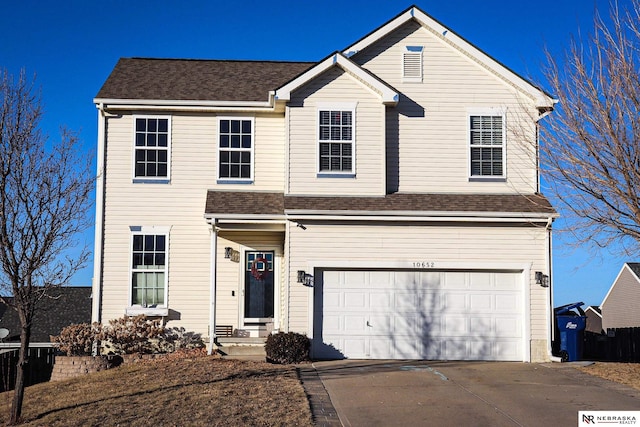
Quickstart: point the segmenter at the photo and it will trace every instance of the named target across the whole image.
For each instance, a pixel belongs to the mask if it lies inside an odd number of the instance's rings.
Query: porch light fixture
[[[297,273],[297,283],[305,283],[306,281],[306,272],[303,270],[298,270]]]
[[[226,259],[230,259],[232,258],[233,250],[231,247],[225,247],[225,253],[224,258]]]
[[[535,276],[536,284],[542,285],[540,286],[544,287],[549,287],[549,276],[539,271],[535,271]]]

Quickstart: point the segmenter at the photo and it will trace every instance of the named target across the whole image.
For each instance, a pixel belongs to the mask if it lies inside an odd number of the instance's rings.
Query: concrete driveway
[[[579,410],[640,410],[640,391],[581,373],[570,364],[540,364],[493,362],[383,361],[344,361],[315,362],[312,369],[303,370],[302,377],[305,387],[317,390],[316,397],[310,392],[311,405],[317,425],[372,426],[565,426],[577,426]],[[321,396],[323,385],[330,399]]]

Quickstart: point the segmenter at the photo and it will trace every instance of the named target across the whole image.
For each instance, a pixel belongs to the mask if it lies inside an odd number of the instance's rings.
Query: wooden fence
[[[640,326],[633,328],[620,328],[608,329],[606,334],[598,334],[591,332],[585,331],[584,338],[584,347],[583,360],[589,360],[619,362],[632,362],[636,363],[640,362]]]
[[[56,349],[49,347],[30,347],[28,356],[29,356],[26,372],[25,381],[25,385],[28,386],[42,382],[49,381],[52,371],[55,358]],[[16,348],[0,348],[0,392],[12,390],[15,386],[18,356],[19,350]]]

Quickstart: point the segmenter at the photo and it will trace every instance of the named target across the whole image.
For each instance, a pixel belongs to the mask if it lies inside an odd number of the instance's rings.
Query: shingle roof
[[[95,98],[114,99],[204,101],[268,101],[268,94],[316,64],[309,62],[241,61],[219,60],[155,59],[145,58],[121,58],[116,65]]]
[[[67,286],[49,290],[49,296],[42,299],[34,316],[31,332],[31,343],[50,343],[50,335],[58,335],[63,328],[71,324],[91,322],[91,311],[92,303],[91,297],[92,291],[91,287],[74,287]],[[0,303],[0,328],[9,329],[9,335],[3,342],[14,342],[20,340],[20,324],[16,311]]]
[[[640,278],[640,263],[632,262],[628,262],[627,264],[630,268],[635,274],[637,276]]]
[[[205,210],[205,214],[232,214],[255,215],[282,215],[284,212],[284,193],[255,192],[208,191],[207,196]]]
[[[242,192],[223,192],[210,190],[207,195],[205,214],[212,216],[217,214],[262,215],[284,214],[284,210],[296,210],[372,212],[464,212],[499,213],[531,213],[554,214],[555,210],[544,196],[538,195],[433,194],[403,193],[396,193],[380,197],[333,197],[311,196],[286,196],[282,193]]]

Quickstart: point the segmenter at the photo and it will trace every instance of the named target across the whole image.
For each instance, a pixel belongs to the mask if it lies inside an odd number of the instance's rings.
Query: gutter
[[[562,362],[561,358],[553,355],[552,350],[552,343],[554,327],[553,304],[553,297],[552,268],[552,256],[551,258],[552,250],[552,218],[549,218],[545,228],[547,232],[546,237],[547,249],[545,259],[547,266],[547,271],[549,275],[549,285],[547,294],[548,302],[546,310],[547,310],[547,319],[549,319],[549,326],[547,336],[547,351],[549,359],[553,362]]]
[[[276,106],[275,97],[275,93],[271,90],[268,101],[218,101],[196,100],[174,100],[130,99],[94,98],[93,102],[100,107],[102,111],[111,110],[123,110],[148,109],[168,111],[186,111],[219,112],[220,110],[239,111],[252,111],[259,112],[275,110]]]
[[[98,117],[98,126],[97,155],[96,162],[97,166],[96,185],[96,215],[94,253],[94,267],[92,285],[92,322],[101,322],[101,295],[103,276],[102,266],[103,264],[103,240],[105,189],[105,175],[104,166],[106,154],[105,144],[106,124],[106,114],[104,109],[104,105],[100,103],[96,105],[99,112]]]

